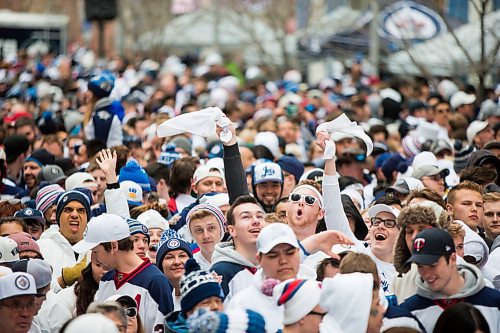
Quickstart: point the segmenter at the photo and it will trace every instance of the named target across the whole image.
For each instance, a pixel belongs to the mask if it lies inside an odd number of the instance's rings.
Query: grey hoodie
[[[212,270],[222,277],[221,286],[226,296],[225,304],[227,304],[233,295],[249,286],[253,280],[253,275],[257,270],[256,266],[236,251],[232,242],[224,242],[216,245],[212,258]]]
[[[456,294],[449,296],[429,290],[426,283],[418,276],[416,280],[417,284],[417,294],[423,297],[430,299],[449,299],[464,298],[476,294],[485,287],[484,278],[483,280],[482,275],[479,269],[473,265],[465,263],[457,264],[458,271],[462,276],[464,278],[465,282],[461,290]]]

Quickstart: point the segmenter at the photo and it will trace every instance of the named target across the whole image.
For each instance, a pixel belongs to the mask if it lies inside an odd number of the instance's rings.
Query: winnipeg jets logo
[[[262,174],[262,178],[264,178],[268,176],[272,176],[275,175],[276,172],[274,168],[266,166],[263,169]]]

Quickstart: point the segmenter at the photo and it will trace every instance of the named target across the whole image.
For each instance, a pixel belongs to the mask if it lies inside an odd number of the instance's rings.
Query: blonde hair
[[[490,192],[492,193],[487,193],[483,195],[483,201],[486,202],[495,202],[500,200],[500,193],[498,192]]]
[[[465,231],[462,226],[462,225],[456,222],[452,222],[446,227],[446,231],[449,233],[452,238],[461,237],[465,237]]]

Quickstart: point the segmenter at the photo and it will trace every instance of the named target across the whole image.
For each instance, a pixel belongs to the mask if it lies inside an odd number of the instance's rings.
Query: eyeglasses
[[[317,311],[312,311],[307,314],[309,315],[316,315],[321,317],[322,318],[326,315],[326,311],[325,313],[315,312]]]
[[[125,312],[127,317],[131,318],[135,318],[137,315],[137,308],[135,307],[127,307],[129,308],[125,308]]]
[[[304,195],[297,193],[291,193],[289,198],[291,202],[296,202],[300,201],[301,198],[304,198],[304,202],[308,205],[312,205],[311,206],[315,204],[317,200],[317,198],[311,195]]]
[[[439,182],[443,180],[443,177],[440,175],[435,175],[431,176],[423,176],[426,178],[433,181]]]
[[[384,220],[380,218],[374,217],[375,218],[371,218],[371,225],[373,226],[377,226],[383,223],[386,228],[394,228],[396,225],[396,220],[394,219],[386,219]]]
[[[1,302],[0,301],[0,306],[4,306],[11,309],[15,311],[20,311],[24,309],[26,309],[30,311],[34,310],[36,306],[35,301],[35,297],[33,297],[33,299],[28,302],[22,302],[18,300],[5,301]]]

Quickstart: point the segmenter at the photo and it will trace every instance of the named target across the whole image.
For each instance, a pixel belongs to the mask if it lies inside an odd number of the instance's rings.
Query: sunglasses
[[[137,315],[137,308],[135,307],[127,307],[129,308],[125,308],[125,312],[127,317],[131,318],[135,318]]]
[[[311,195],[304,195],[297,193],[291,193],[289,199],[292,202],[298,202],[302,199],[300,198],[304,198],[304,202],[308,205],[312,205],[311,206],[315,204],[317,200],[317,198]]]
[[[371,219],[371,225],[373,226],[377,226],[383,223],[385,227],[390,228],[394,228],[396,225],[396,220],[394,219],[387,219],[385,220],[375,217]]]

